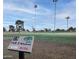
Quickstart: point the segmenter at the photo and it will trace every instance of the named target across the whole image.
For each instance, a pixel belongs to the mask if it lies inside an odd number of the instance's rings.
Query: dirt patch
[[[35,40],[34,43],[33,47],[32,54],[29,54],[25,53],[25,59],[76,59],[76,45],[72,44],[74,45],[64,44],[56,44],[51,42],[45,41],[39,41]],[[10,40],[4,40],[4,45],[3,43],[4,47],[3,50],[4,52],[4,59],[18,59],[18,52],[12,51],[7,50],[7,48],[10,42]],[[5,57],[6,56],[13,56],[11,57]]]

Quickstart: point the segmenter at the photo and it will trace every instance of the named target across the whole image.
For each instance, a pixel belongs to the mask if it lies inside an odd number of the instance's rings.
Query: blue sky
[[[53,31],[54,22],[53,18],[54,20],[54,5],[52,1],[53,0],[5,0],[3,1],[4,3],[4,7],[3,5],[4,11],[3,15],[4,19],[3,22],[3,26],[7,28],[8,30],[9,26],[10,25],[14,25],[15,27],[15,21],[19,19],[19,20],[23,20],[24,21],[24,25],[25,29],[30,29],[31,31],[32,27],[32,26],[36,28],[37,29],[51,28]],[[70,16],[69,23],[69,28],[71,26],[75,27],[76,25],[76,1],[74,0],[58,0],[57,5],[57,10],[56,11],[57,15],[56,18],[57,16],[56,23],[56,28],[66,29],[67,25],[66,26],[66,21],[65,17]],[[37,6],[36,13],[36,18],[35,16],[35,12],[34,5],[37,4],[38,8]]]

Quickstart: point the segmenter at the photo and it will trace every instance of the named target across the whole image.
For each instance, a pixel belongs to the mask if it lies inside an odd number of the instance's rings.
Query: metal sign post
[[[20,51],[19,52],[19,59],[25,59],[24,56],[24,52]],[[20,34],[20,30],[19,29],[19,34]],[[20,36],[20,35],[19,35],[19,36]]]
[[[24,52],[20,51],[19,52],[19,59],[25,59],[24,56]],[[20,34],[20,29],[19,32]]]
[[[19,59],[25,59],[24,56],[24,52],[20,51],[19,52]]]
[[[19,59],[24,59],[24,53],[32,53],[32,48],[34,40],[34,37],[32,36],[23,36],[17,37],[17,36],[13,38],[8,47],[9,50],[18,51],[19,53]]]

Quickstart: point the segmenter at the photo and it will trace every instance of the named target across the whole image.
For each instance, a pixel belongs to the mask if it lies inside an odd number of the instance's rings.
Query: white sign
[[[10,43],[8,47],[8,49],[13,50],[21,51],[26,52],[32,52],[32,48],[34,40],[34,37],[32,36],[21,36],[19,37],[14,37]]]

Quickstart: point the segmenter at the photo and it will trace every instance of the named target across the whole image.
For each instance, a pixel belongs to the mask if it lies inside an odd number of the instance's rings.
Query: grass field
[[[12,51],[8,51],[7,48],[10,42],[14,35],[15,36],[21,36],[19,35],[24,36],[34,36],[34,41],[33,50],[32,54],[25,54],[25,58],[28,59],[76,59],[76,47],[75,49],[76,45],[76,33],[74,32],[57,32],[53,33],[55,32],[47,33],[49,32],[45,33],[47,32],[43,33],[39,32],[36,33],[30,32],[31,33],[27,32],[23,32],[17,33],[19,32],[12,32],[14,33],[10,32],[5,32],[3,33],[4,39],[4,59],[15,59],[13,58],[18,59],[18,52]],[[10,57],[7,57],[8,56]]]

